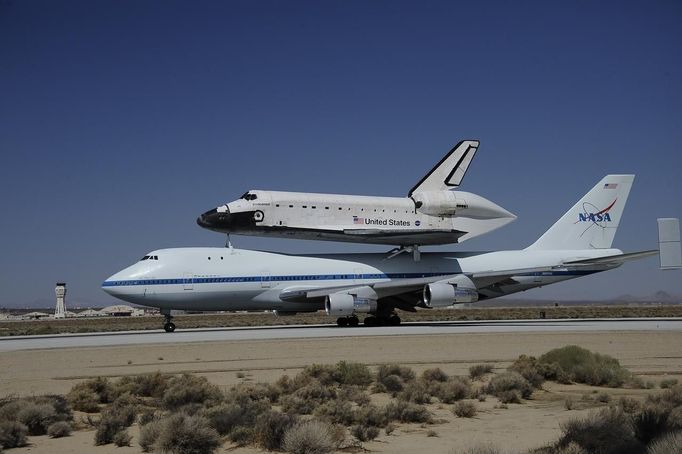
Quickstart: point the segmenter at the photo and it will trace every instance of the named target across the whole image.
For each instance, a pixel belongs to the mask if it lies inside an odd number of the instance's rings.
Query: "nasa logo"
[[[416,220],[415,223],[416,226],[420,226],[421,222],[418,220]]]
[[[578,222],[589,222],[597,224],[604,222],[611,222],[612,220],[609,211],[615,204],[617,199],[616,199],[607,207],[599,211],[596,206],[592,204],[587,202],[583,203],[583,212],[578,214]],[[594,209],[596,212],[590,210]]]

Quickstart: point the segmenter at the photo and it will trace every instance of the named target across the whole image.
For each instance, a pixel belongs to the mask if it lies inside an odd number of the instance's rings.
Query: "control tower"
[[[55,312],[54,317],[56,319],[61,319],[66,317],[65,302],[65,298],[67,290],[66,287],[66,283],[58,282],[56,284],[55,291],[57,299]]]

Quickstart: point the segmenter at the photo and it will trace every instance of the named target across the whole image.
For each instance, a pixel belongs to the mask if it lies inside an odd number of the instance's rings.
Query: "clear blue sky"
[[[638,174],[615,245],[627,251],[656,248],[656,216],[682,216],[682,3],[678,1],[483,1],[479,2],[399,1],[64,1],[0,0],[0,187],[3,205],[0,220],[0,306],[25,306],[54,301],[54,282],[68,281],[70,305],[113,304],[116,300],[100,291],[101,281],[149,251],[162,247],[223,245],[224,237],[197,227],[195,216],[252,188],[401,196],[460,139],[478,138],[482,144],[462,187],[491,199],[520,216],[516,222],[496,232],[445,250],[512,249],[526,247],[606,173]],[[682,273],[657,271],[657,259],[646,259],[614,271],[522,294],[534,298],[604,298],[626,294],[645,295],[661,290],[682,296]],[[234,237],[234,246],[292,252],[386,250],[356,245]]]

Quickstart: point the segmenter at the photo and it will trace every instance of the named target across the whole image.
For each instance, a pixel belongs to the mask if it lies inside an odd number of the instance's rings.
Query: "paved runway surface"
[[[361,336],[374,336],[483,333],[582,331],[682,331],[682,319],[646,318],[648,319],[598,319],[544,320],[518,320],[431,322],[406,323],[396,327],[369,327],[343,328],[327,325],[309,325],[232,328],[179,329],[174,333],[166,333],[161,330],[49,335],[5,337],[0,338],[0,352],[4,352],[34,349],[47,349],[77,347],[89,347],[146,344],[164,344],[173,343],[276,339],[352,337]]]

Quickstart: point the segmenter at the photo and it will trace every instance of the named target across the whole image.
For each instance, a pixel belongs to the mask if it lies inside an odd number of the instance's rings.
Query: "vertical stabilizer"
[[[459,186],[479,146],[479,141],[473,140],[461,141],[426,175],[408,192],[408,198],[415,192],[438,191],[444,191]]]
[[[677,269],[682,268],[682,249],[680,245],[680,228],[679,219],[675,218],[659,218],[658,220],[660,261],[661,269]]]
[[[626,202],[634,179],[634,175],[607,175],[598,183],[533,244],[527,249],[542,249],[546,250],[595,249],[610,248],[621,219]]]

